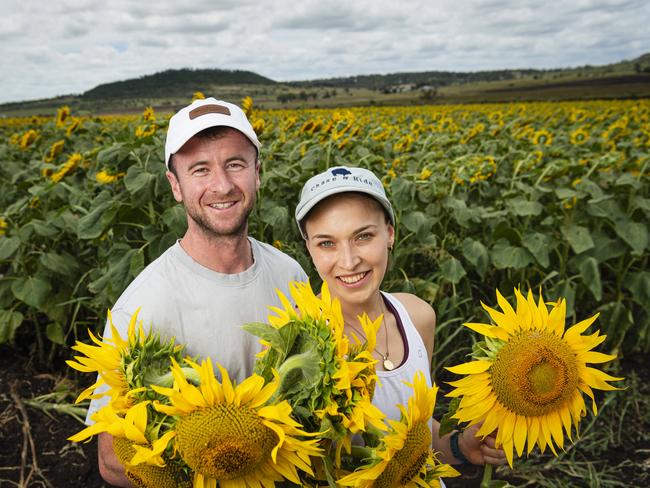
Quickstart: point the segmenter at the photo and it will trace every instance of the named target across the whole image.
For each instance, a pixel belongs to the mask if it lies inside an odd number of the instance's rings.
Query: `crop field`
[[[318,285],[293,217],[300,187],[310,176],[328,167],[342,164],[367,167],[380,176],[397,213],[396,243],[384,288],[388,291],[409,291],[432,303],[438,318],[433,370],[443,393],[450,378],[443,367],[463,361],[476,338],[461,323],[489,321],[480,303],[495,306],[497,288],[512,302],[514,288],[541,290],[550,300],[566,297],[568,322],[574,323],[600,312],[594,327],[608,336],[598,350],[620,358],[603,369],[625,378],[626,391],[600,395],[598,416],[589,413],[580,439],[557,458],[539,454],[495,475],[516,485],[551,486],[643,486],[650,482],[650,416],[649,369],[644,360],[650,350],[650,100],[527,103],[261,111],[248,99],[243,103],[261,140],[262,183],[249,233],[295,257]],[[184,233],[185,210],[174,201],[164,174],[163,147],[168,115],[148,109],[138,116],[78,116],[62,106],[55,117],[0,119],[0,353],[27,358],[36,370],[72,375],[62,364],[75,340],[86,340],[88,327],[100,332],[106,312],[132,278]],[[0,452],[0,485],[6,478],[19,487],[20,456],[12,472],[9,453]],[[61,393],[55,403],[71,403],[80,388],[73,382],[68,395]],[[45,410],[53,400],[33,401],[31,408]],[[0,407],[12,400],[0,390]],[[7,429],[6,417],[0,416],[0,433]],[[472,472],[464,473],[470,484]]]

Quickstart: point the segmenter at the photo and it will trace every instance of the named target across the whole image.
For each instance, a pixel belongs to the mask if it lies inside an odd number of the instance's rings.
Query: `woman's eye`
[[[357,236],[357,240],[368,240],[372,238],[372,234],[368,233],[362,233]]]
[[[327,248],[333,247],[333,245],[334,245],[332,241],[322,241],[318,243],[319,248],[320,247]]]

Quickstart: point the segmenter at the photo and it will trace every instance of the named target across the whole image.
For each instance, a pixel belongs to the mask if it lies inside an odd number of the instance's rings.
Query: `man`
[[[248,322],[265,322],[268,314],[268,305],[279,304],[276,288],[288,295],[288,283],[295,280],[306,281],[307,276],[296,261],[272,247],[248,236],[248,217],[254,206],[260,183],[259,142],[254,131],[242,110],[233,104],[210,98],[196,101],[181,110],[170,119],[165,148],[166,173],[175,199],[184,205],[189,225],[184,236],[138,275],[119,298],[112,310],[113,322],[124,337],[131,315],[141,306],[139,318],[163,335],[187,346],[187,355],[210,357],[224,366],[232,377],[240,381],[251,374],[255,355],[260,350],[258,340],[241,329],[241,325]],[[99,466],[102,477],[114,486],[132,487],[114,453],[111,434],[99,434]],[[92,400],[86,423],[92,423],[90,416],[106,402]],[[111,337],[108,324],[104,336]]]

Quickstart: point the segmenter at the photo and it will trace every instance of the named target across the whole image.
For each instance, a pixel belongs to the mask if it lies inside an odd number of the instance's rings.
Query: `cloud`
[[[572,2],[525,0],[437,0],[404,0],[400,2],[377,0],[289,1],[217,0],[138,2],[127,0],[63,0],[44,2],[33,0],[3,0],[6,15],[0,17],[0,102],[41,98],[86,91],[99,84],[146,75],[172,68],[204,68],[247,69],[279,81],[312,79],[360,74],[437,70],[458,71],[535,67],[544,68],[602,64],[636,57],[649,49],[650,37],[646,24],[650,14],[650,2],[639,0],[577,0]]]

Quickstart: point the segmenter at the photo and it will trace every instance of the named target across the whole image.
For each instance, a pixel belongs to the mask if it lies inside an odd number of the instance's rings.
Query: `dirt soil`
[[[108,488],[99,475],[96,457],[96,441],[78,444],[70,442],[65,439],[84,428],[80,421],[71,416],[55,413],[48,416],[41,410],[25,404],[31,399],[50,392],[63,381],[74,391],[72,398],[93,379],[87,375],[81,375],[76,379],[73,371],[62,362],[50,365],[48,369],[36,367],[31,352],[25,348],[0,345],[0,487],[97,488]],[[467,487],[479,487],[483,468],[471,466],[461,469],[462,477],[446,480],[448,488]],[[640,446],[628,445],[630,452],[610,452],[611,460],[620,462],[620,458],[638,459],[640,454],[647,451]],[[650,367],[643,361],[630,365],[644,381],[646,388],[650,383]],[[513,484],[520,484],[522,480],[513,480]],[[628,475],[634,476],[634,466]],[[647,426],[639,426],[647,433]],[[75,379],[81,382],[75,386]]]

